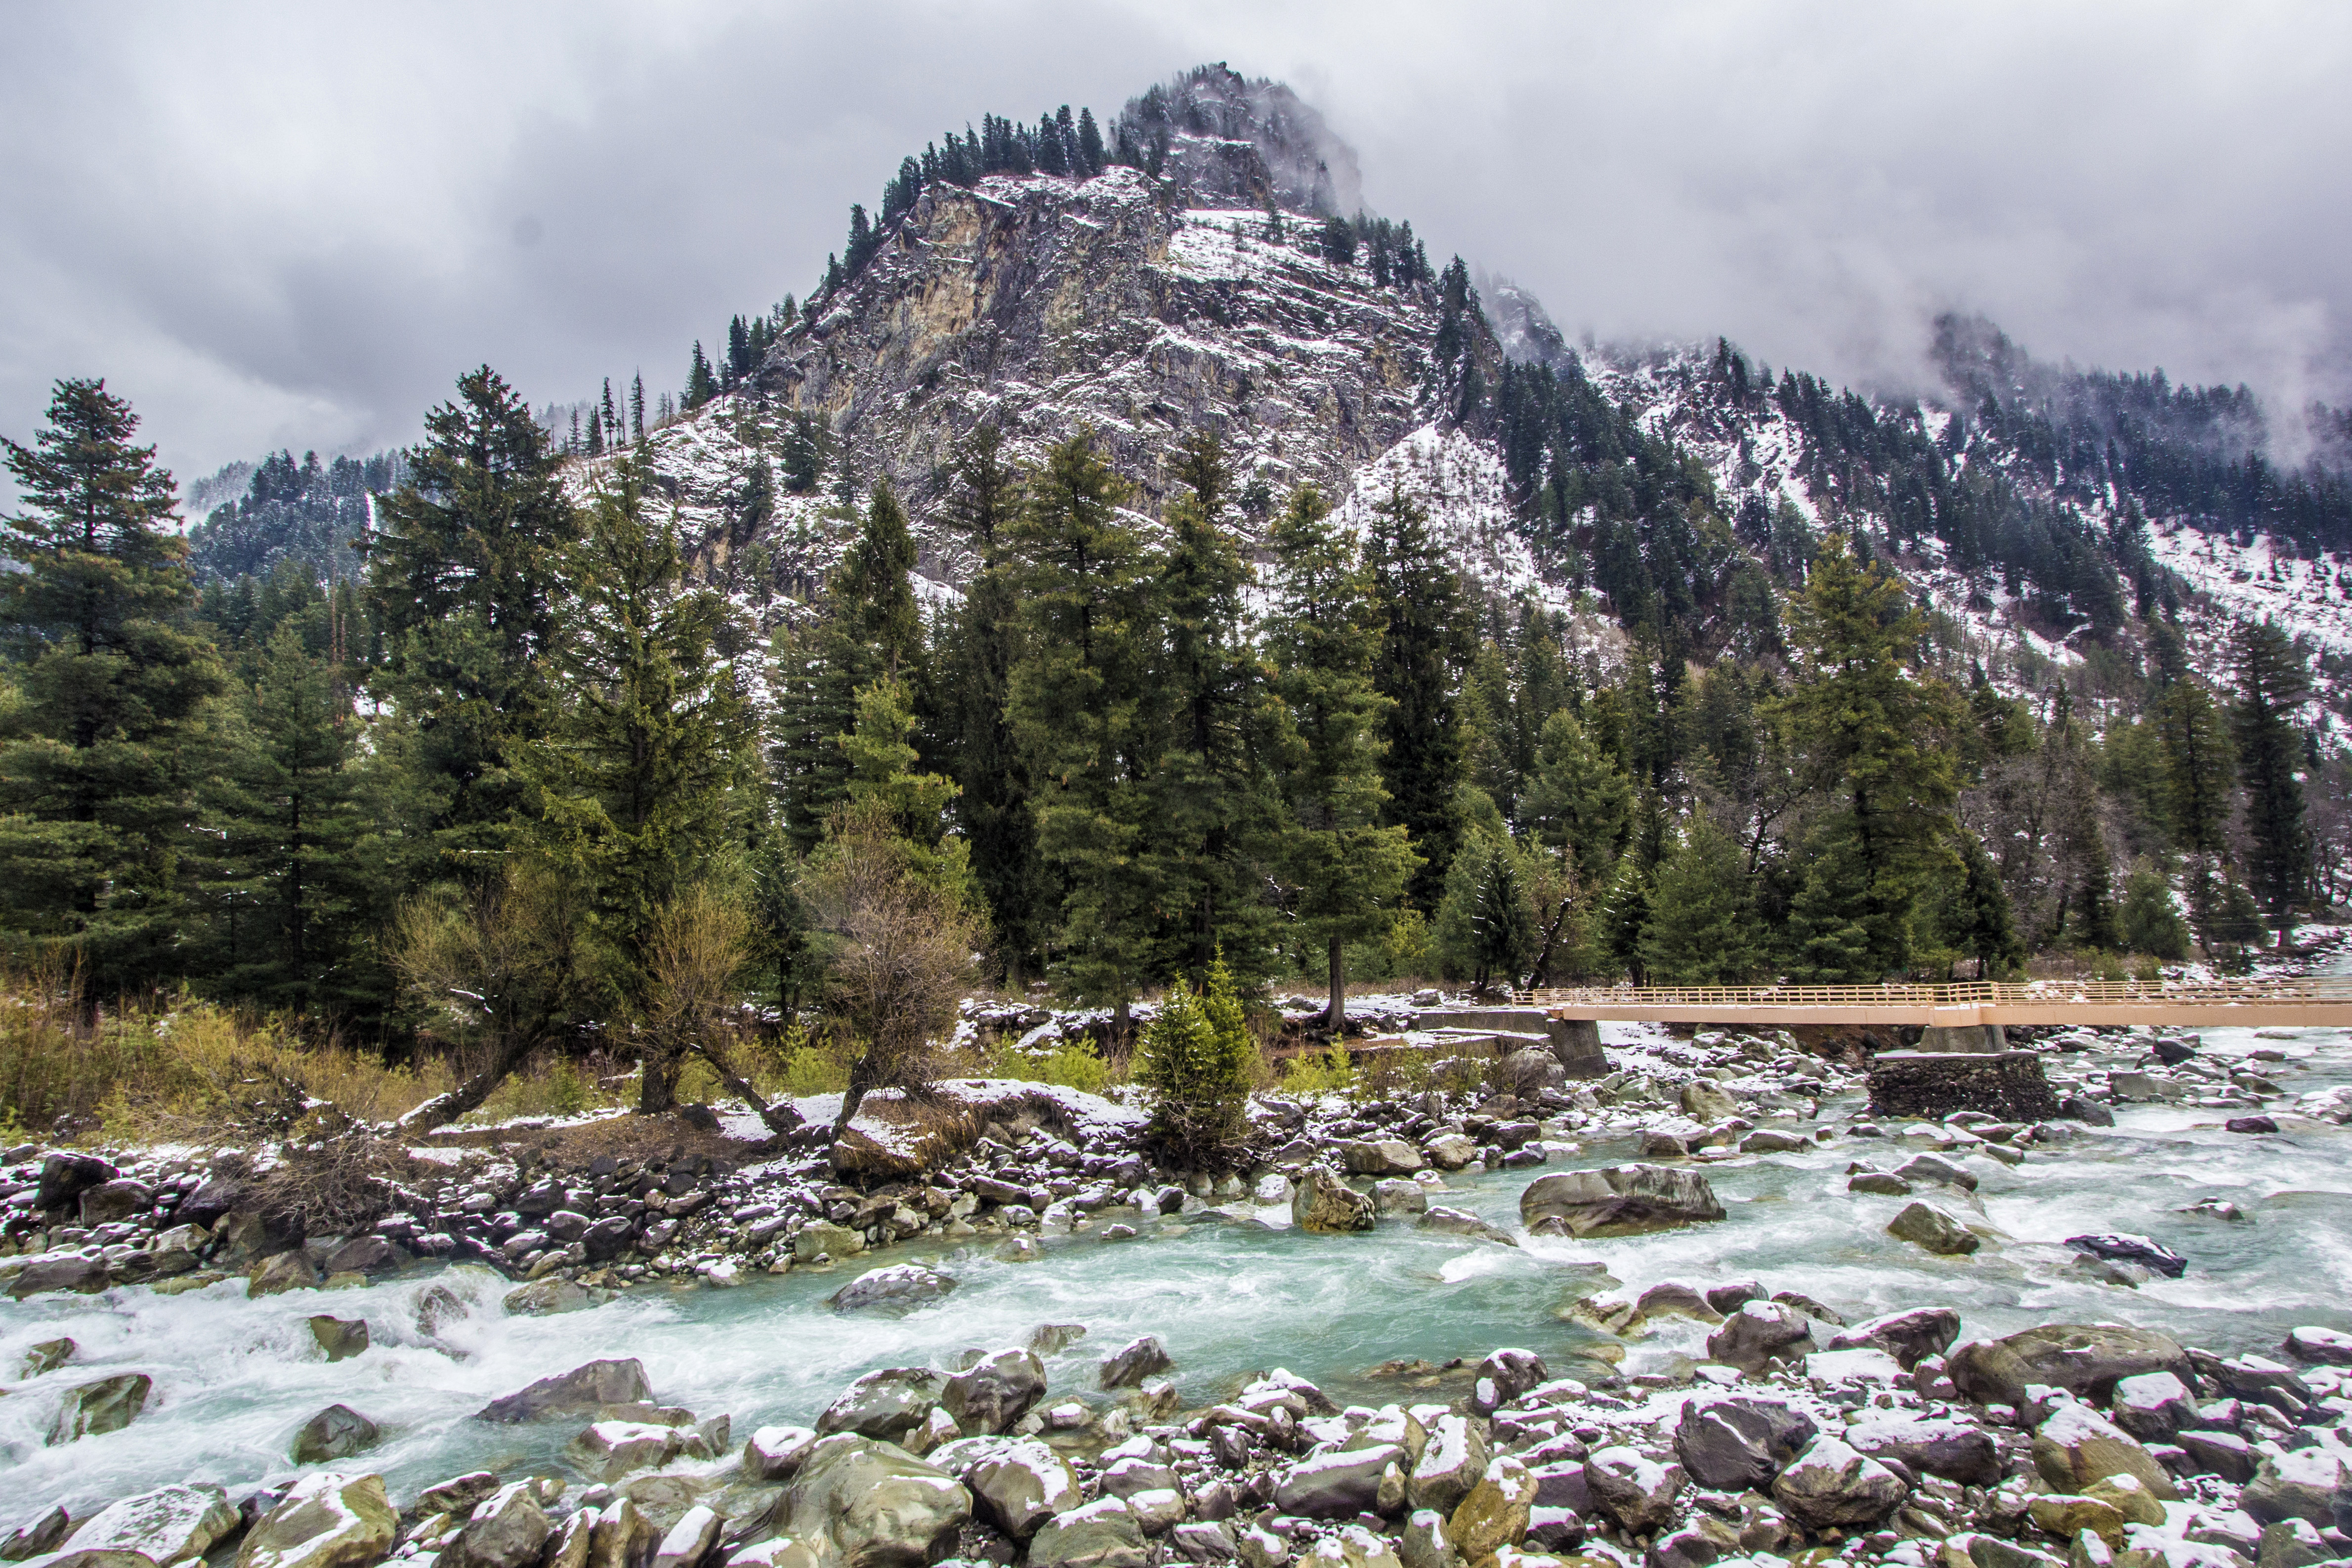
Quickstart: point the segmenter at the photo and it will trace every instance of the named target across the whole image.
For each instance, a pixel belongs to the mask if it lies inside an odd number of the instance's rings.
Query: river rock
[[[1125,1500],[1112,1496],[1064,1512],[1044,1523],[1031,1539],[1027,1559],[1028,1568],[1146,1568],[1150,1552],[1140,1522]]]
[[[863,1233],[840,1225],[821,1221],[804,1226],[793,1237],[793,1251],[796,1261],[808,1264],[823,1255],[836,1259],[859,1254],[866,1250],[866,1240]]]
[[[2187,1261],[2182,1256],[2144,1236],[2116,1233],[2101,1233],[2067,1237],[2063,1245],[2079,1253],[2103,1259],[2137,1264],[2167,1278],[2179,1278],[2186,1270]]]
[[[565,1448],[565,1458],[577,1468],[601,1481],[613,1482],[635,1470],[658,1468],[679,1455],[683,1439],[679,1428],[651,1423],[614,1419],[593,1422]]]
[[[2170,1441],[2181,1426],[2196,1420],[2196,1403],[2180,1379],[2168,1373],[2155,1373],[2117,1380],[2111,1402],[2111,1414],[2116,1424],[2131,1436],[2145,1443]]]
[[[1292,1222],[1304,1232],[1329,1234],[1367,1231],[1374,1227],[1375,1214],[1370,1199],[1349,1187],[1337,1174],[1316,1165],[1302,1171],[1292,1202]]]
[[[1431,1205],[1415,1223],[1415,1228],[1461,1236],[1513,1247],[1518,1246],[1517,1240],[1507,1233],[1468,1212],[1443,1205]]]
[[[1796,1361],[1817,1349],[1811,1331],[1813,1320],[1792,1307],[1772,1300],[1748,1300],[1725,1318],[1724,1323],[1706,1339],[1708,1358],[1739,1368],[1753,1374],[1773,1361]]]
[[[123,1373],[79,1385],[67,1393],[45,1440],[49,1447],[123,1429],[140,1415],[152,1389],[152,1380],[144,1373]]]
[[[2249,1442],[2238,1433],[2206,1429],[2186,1429],[2177,1432],[2171,1441],[2184,1451],[2190,1473],[2215,1474],[2232,1483],[2242,1485],[2253,1478],[2258,1456]]]
[[[54,1211],[119,1174],[115,1167],[97,1156],[61,1152],[47,1154],[40,1168],[34,1200],[34,1207]]]
[[[1685,1112],[1702,1123],[1718,1123],[1738,1115],[1738,1103],[1720,1084],[1702,1079],[1685,1083],[1680,1091],[1680,1103]]]
[[[1450,1516],[1483,1477],[1490,1458],[1481,1423],[1475,1423],[1459,1414],[1440,1415],[1430,1426],[1418,1461],[1413,1465],[1407,1480],[1406,1500],[1412,1509],[1434,1510],[1439,1515]]]
[[[1885,1227],[1887,1233],[1940,1256],[1964,1256],[1974,1253],[1981,1245],[1981,1239],[1950,1211],[1936,1204],[1917,1199],[1906,1205]]]
[[[1854,1450],[1877,1460],[1897,1460],[1913,1469],[1973,1486],[1997,1486],[2004,1472],[2000,1447],[1990,1433],[1969,1423],[1954,1419],[1871,1410],[1840,1435]]]
[[[816,1445],[779,1503],[792,1533],[805,1538],[821,1535],[846,1568],[919,1568],[951,1553],[959,1532],[971,1516],[971,1496],[961,1481],[896,1447],[843,1432],[825,1436]]]
[[[1631,1533],[1653,1534],[1672,1518],[1675,1502],[1684,1485],[1685,1472],[1680,1464],[1663,1464],[1648,1458],[1633,1447],[1620,1445],[1597,1450],[1584,1462],[1583,1474],[1592,1503]]]
[[[940,1299],[954,1289],[956,1282],[950,1278],[914,1264],[899,1264],[867,1270],[834,1293],[827,1301],[836,1312],[872,1310],[908,1310]]]
[[[1544,1220],[1558,1219],[1568,1233],[1579,1237],[1610,1237],[1635,1235],[1726,1217],[1706,1178],[1696,1172],[1643,1164],[1629,1164],[1596,1170],[1559,1173],[1540,1177],[1521,1192],[1521,1220],[1531,1228]]]
[[[2279,1521],[2263,1528],[2256,1550],[2257,1568],[2313,1568],[2316,1564],[2336,1560],[2337,1552],[2312,1524],[2298,1518]]]
[[[1407,1179],[1383,1179],[1375,1183],[1373,1195],[1376,1211],[1381,1214],[1422,1214],[1428,1208],[1427,1190],[1421,1183]]]
[[[1948,1186],[1972,1193],[1979,1185],[1978,1178],[1960,1165],[1936,1153],[1923,1152],[1915,1155],[1895,1167],[1892,1174],[1915,1184],[1925,1183]]]
[[[2162,1466],[2136,1440],[2089,1405],[2071,1400],[2057,1406],[2035,1431],[2032,1445],[2033,1462],[2045,1481],[2058,1491],[2079,1495],[2095,1481],[2110,1475],[2128,1474],[2137,1478],[2158,1498],[2169,1500],[2177,1496]]]
[[[2058,1541],[2078,1541],[2085,1531],[2096,1536],[2112,1552],[2125,1543],[2126,1518],[2106,1500],[2063,1493],[2037,1495],[2028,1500],[2028,1514],[2036,1528]]]
[[[482,1470],[465,1473],[427,1488],[418,1494],[415,1510],[421,1514],[470,1514],[472,1510],[497,1491],[499,1484],[495,1471]]]
[[[744,1470],[760,1480],[784,1480],[795,1474],[820,1436],[813,1428],[788,1425],[777,1425],[758,1428],[749,1437],[741,1458]]]
[[[604,1405],[651,1403],[652,1391],[641,1363],[633,1359],[594,1361],[564,1373],[540,1380],[522,1390],[495,1401],[476,1415],[477,1419],[498,1424],[514,1424],[549,1416],[592,1411]]]
[[[1027,1350],[1010,1349],[997,1352],[945,1381],[940,1402],[966,1433],[992,1434],[1007,1432],[1041,1400],[1048,1384],[1040,1358]]]
[[[2289,1518],[2301,1519],[2321,1527],[2334,1524],[2337,1508],[2352,1509],[2352,1488],[2347,1488],[2344,1467],[2336,1451],[2325,1447],[2294,1449],[2262,1458],[2252,1477],[2241,1494],[2239,1507],[2263,1524]],[[2158,1491],[2159,1497],[2170,1497],[2169,1491]]]
[[[327,1315],[314,1315],[305,1321],[310,1336],[331,1363],[361,1354],[370,1347],[369,1325],[362,1320],[341,1320]]]
[[[247,1296],[254,1299],[299,1289],[315,1289],[322,1283],[323,1277],[306,1253],[296,1250],[274,1254],[256,1264],[247,1277]]]
[[[1053,1356],[1087,1337],[1087,1330],[1085,1325],[1069,1323],[1045,1323],[1033,1330],[1027,1338],[1026,1348],[1040,1357]]]
[[[725,1521],[716,1510],[705,1504],[691,1506],[661,1538],[656,1545],[648,1568],[695,1568],[704,1561],[717,1543]]]
[[[1500,1551],[1519,1545],[1527,1536],[1537,1485],[1525,1465],[1514,1457],[1498,1456],[1491,1459],[1485,1474],[1448,1520],[1446,1533],[1465,1563],[1475,1564],[1488,1560]]]
[[[136,1552],[161,1567],[202,1556],[217,1542],[235,1532],[240,1522],[238,1512],[219,1487],[172,1485],[116,1502],[86,1521],[73,1534],[73,1552]]]
[[[1809,1530],[1876,1525],[1901,1505],[1909,1489],[1888,1467],[1856,1451],[1837,1436],[1825,1434],[1816,1437],[1774,1481],[1770,1496]]]
[[[65,1508],[55,1505],[43,1514],[13,1531],[4,1539],[0,1539],[0,1561],[22,1562],[51,1553],[65,1541],[74,1523]]]
[[[939,1373],[928,1367],[885,1368],[857,1377],[817,1418],[814,1428],[821,1436],[849,1432],[877,1441],[896,1442],[922,1426],[940,1400],[942,1381]]]
[[[298,1430],[289,1447],[289,1458],[298,1465],[318,1464],[359,1454],[375,1446],[382,1436],[376,1424],[347,1405],[335,1403],[314,1415]]]
[[[299,1478],[280,1500],[250,1527],[237,1551],[236,1568],[363,1568],[379,1561],[391,1550],[397,1530],[397,1518],[386,1499],[381,1476],[351,1477],[318,1470]]]
[[[1693,1399],[1685,1404],[1673,1440],[1684,1470],[1703,1489],[1735,1492],[1762,1489],[1813,1438],[1817,1429],[1811,1418],[1778,1402],[1738,1397],[1706,1401]]]
[[[79,1349],[77,1342],[69,1337],[61,1337],[35,1343],[24,1354],[19,1363],[18,1377],[27,1380],[40,1376],[64,1364],[71,1359]]]
[[[2352,1333],[2309,1325],[2292,1329],[2282,1348],[2287,1352],[2304,1361],[2339,1366],[2352,1366]]]
[[[1905,1371],[1911,1371],[1926,1357],[1943,1354],[1957,1338],[1960,1321],[1956,1310],[1941,1308],[1920,1308],[1882,1315],[1848,1327],[1830,1339],[1830,1350],[1881,1349],[1893,1357]]]
[[[2026,1385],[2039,1384],[2104,1402],[2120,1379],[2159,1370],[2184,1376],[2189,1369],[2186,1353],[2178,1342],[2162,1332],[2119,1324],[2074,1325],[2040,1326],[1997,1341],[1977,1341],[1959,1346],[1948,1356],[1948,1373],[1961,1394],[1980,1404],[2020,1405]]]
[[[507,1293],[502,1300],[502,1306],[509,1315],[521,1316],[552,1315],[586,1307],[593,1300],[587,1290],[572,1281],[555,1275],[524,1284]]]
[[[1500,1348],[1489,1353],[1479,1365],[1472,1403],[1486,1406],[1482,1415],[1510,1402],[1546,1382],[1550,1374],[1543,1358],[1532,1351],[1517,1348]]]
[[[504,1485],[473,1510],[463,1527],[441,1552],[439,1568],[524,1568],[536,1563],[552,1530],[541,1506],[537,1480],[528,1479]]]
[[[18,1300],[38,1294],[59,1290],[92,1295],[106,1289],[109,1283],[108,1268],[100,1258],[69,1256],[37,1258],[19,1270],[8,1285],[8,1294]]]
[[[1279,1473],[1275,1490],[1275,1504],[1285,1513],[1318,1518],[1345,1518],[1373,1510],[1378,1500],[1383,1474],[1390,1464],[1409,1464],[1402,1445],[1376,1444],[1367,1447],[1318,1455],[1296,1462]]]
[[[1027,1542],[1046,1521],[1078,1506],[1083,1497],[1079,1480],[1067,1461],[1042,1441],[1032,1438],[972,1437],[946,1445],[928,1457],[932,1464],[960,1479],[971,1491],[980,1516],[1016,1542]]]
[[[1138,1386],[1147,1378],[1168,1370],[1175,1364],[1161,1341],[1155,1335],[1145,1335],[1132,1342],[1103,1361],[1099,1373],[1100,1386],[1106,1389]]]
[[[131,1178],[117,1177],[87,1189],[79,1195],[79,1211],[82,1224],[88,1226],[114,1223],[145,1215],[154,1202],[154,1190],[146,1184]]]
[[[1377,1176],[1407,1176],[1424,1166],[1424,1159],[1412,1143],[1401,1139],[1344,1141],[1337,1145],[1338,1152],[1350,1173]]]
[[[1477,1146],[1475,1141],[1459,1131],[1436,1134],[1424,1142],[1423,1147],[1430,1163],[1438,1169],[1450,1172],[1461,1170],[1478,1155]]]

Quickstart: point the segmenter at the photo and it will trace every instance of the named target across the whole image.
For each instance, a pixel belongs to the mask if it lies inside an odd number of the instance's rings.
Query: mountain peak
[[[1249,79],[1221,62],[1195,67],[1129,100],[1118,121],[1118,135],[1187,190],[1192,205],[1272,205],[1318,216],[1351,215],[1362,207],[1360,174],[1356,152],[1331,131],[1319,112],[1286,84],[1265,79]]]

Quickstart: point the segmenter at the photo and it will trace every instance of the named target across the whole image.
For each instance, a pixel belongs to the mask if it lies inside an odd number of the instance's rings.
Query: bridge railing
[[[2273,979],[2116,981],[2077,979],[1863,985],[1814,984],[1674,987],[1612,986],[1549,988],[1524,994],[1529,1003],[1542,1006],[1863,1007],[1932,1007],[1983,1005],[2136,1004],[2152,1003],[2220,1006],[2308,1002],[2352,1004],[2352,976]]]

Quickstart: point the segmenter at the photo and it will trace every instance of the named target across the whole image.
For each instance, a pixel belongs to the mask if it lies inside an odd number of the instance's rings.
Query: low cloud
[[[1735,340],[1769,361],[1877,387],[1916,382],[1926,319],[1939,309],[1981,310],[2042,356],[2252,384],[2277,405],[2345,397],[2352,212],[2333,189],[2352,137],[2352,11],[2324,5],[1112,5],[1014,1],[982,6],[312,6],[32,8],[13,17],[0,162],[0,432],[27,437],[56,375],[102,374],[134,400],[184,478],[280,445],[355,451],[408,440],[461,370],[487,359],[538,402],[589,396],[606,374],[675,388],[694,338],[712,345],[729,316],[803,290],[902,154],[988,110],[1028,119],[1064,101],[1108,113],[1147,83],[1204,58],[1289,80],[1360,153],[1367,202],[1539,295],[1570,336]]]

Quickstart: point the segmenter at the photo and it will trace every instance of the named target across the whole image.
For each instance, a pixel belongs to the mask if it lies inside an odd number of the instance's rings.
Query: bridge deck
[[[1528,998],[1553,1017],[1566,1019],[1767,1026],[1839,1024],[1885,1024],[1961,1027],[1981,1025],[2166,1025],[2192,1026],[2352,1026],[2352,976],[2301,979],[2156,983],[2084,981],[1980,982],[1950,984],[1808,985],[1657,988],[1595,987],[1541,990]]]

